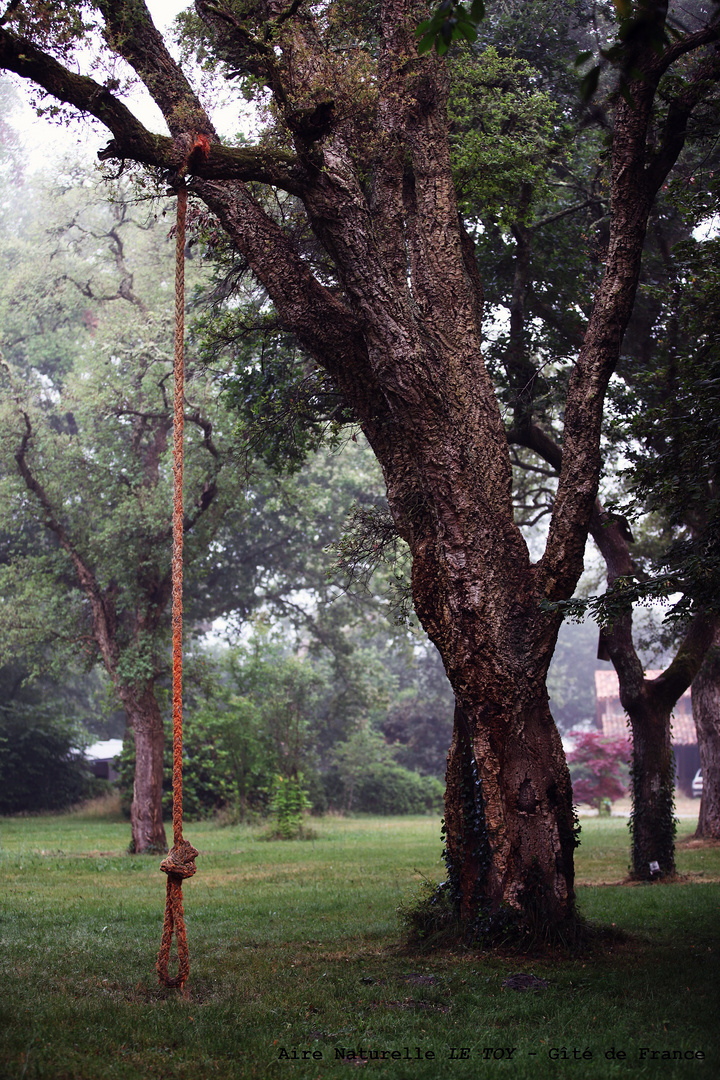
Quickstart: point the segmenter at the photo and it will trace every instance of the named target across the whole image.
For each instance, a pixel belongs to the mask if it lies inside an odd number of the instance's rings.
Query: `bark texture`
[[[167,852],[167,841],[162,816],[162,797],[164,770],[164,731],[162,718],[152,684],[148,684],[140,694],[125,686],[119,692],[134,739],[136,762],[133,787],[133,799],[131,807],[132,851],[137,852]]]
[[[696,836],[720,840],[720,636],[716,635],[713,643],[698,674],[692,684],[692,706],[697,730],[703,781],[703,787]]]

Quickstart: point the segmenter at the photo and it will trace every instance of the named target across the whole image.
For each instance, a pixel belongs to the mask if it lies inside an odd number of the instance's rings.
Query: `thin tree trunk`
[[[630,718],[633,742],[632,764],[631,768],[633,809],[631,818],[632,856],[631,876],[639,881],[674,875],[675,871],[674,847],[676,827],[674,812],[674,760],[671,742],[670,709],[653,700],[653,695],[643,692],[626,710]]]
[[[161,713],[151,684],[140,692],[124,687],[119,692],[134,738],[136,760],[131,811],[132,849],[136,852],[167,852],[167,842],[162,816],[162,798],[164,767],[164,731]]]
[[[720,839],[720,636],[716,635],[713,645],[706,657],[704,664],[693,682],[691,691],[693,712],[697,730],[703,781],[702,795],[696,836]]]

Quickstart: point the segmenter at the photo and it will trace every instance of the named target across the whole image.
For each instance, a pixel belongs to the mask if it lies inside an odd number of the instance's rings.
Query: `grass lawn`
[[[694,1077],[719,1075],[716,959],[720,945],[720,848],[682,843],[692,823],[681,823],[678,865],[686,880],[671,885],[621,886],[629,856],[625,819],[585,819],[577,859],[580,909],[588,919],[622,928],[627,940],[570,960],[475,952],[417,954],[402,948],[395,911],[425,877],[442,878],[438,820],[426,818],[321,819],[313,823],[316,840],[266,843],[258,830],[190,823],[185,834],[201,851],[197,876],[184,888],[192,971],[185,996],[159,988],[153,967],[160,938],[165,881],[156,858],[125,855],[130,827],[116,817],[94,813],[0,820],[0,1077],[93,1080],[129,1078],[320,1078],[346,1075],[359,1067],[375,1077],[464,1080],[471,1077]],[[525,993],[502,987],[505,978],[521,971],[547,979],[549,988]]]

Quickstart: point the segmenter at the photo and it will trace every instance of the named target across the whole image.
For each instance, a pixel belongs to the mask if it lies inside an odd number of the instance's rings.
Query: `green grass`
[[[571,960],[467,952],[414,954],[402,948],[395,911],[424,877],[442,877],[438,821],[425,818],[322,819],[313,823],[317,840],[267,843],[255,829],[192,824],[185,833],[201,851],[197,875],[184,889],[191,954],[191,977],[184,997],[158,987],[154,971],[164,905],[164,881],[157,858],[124,855],[129,836],[128,824],[110,817],[74,815],[0,820],[0,1077],[82,1080],[319,1077],[346,1074],[359,1064],[375,1077],[464,1080],[476,1076],[604,1078],[718,1075],[716,955],[720,941],[720,847],[679,847],[678,864],[687,881],[669,885],[619,887],[628,862],[628,831],[623,819],[585,820],[577,861],[580,909],[587,918],[625,931],[626,939]],[[515,972],[531,972],[550,981],[548,990],[524,993],[502,988],[503,979]],[[400,1059],[340,1061],[336,1047],[401,1053]],[[703,1052],[704,1060],[640,1059],[640,1049]],[[569,1054],[589,1048],[593,1059],[550,1059],[549,1052],[564,1047]],[[483,1059],[484,1049],[515,1049],[511,1058]],[[323,1055],[320,1059],[284,1058],[281,1051]],[[625,1060],[603,1056],[613,1047],[628,1054]]]

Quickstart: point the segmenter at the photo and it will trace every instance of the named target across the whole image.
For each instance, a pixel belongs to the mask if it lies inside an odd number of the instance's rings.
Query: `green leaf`
[[[435,44],[436,36],[434,33],[428,33],[420,40],[417,46],[417,51],[420,56],[432,50]]]
[[[596,65],[587,72],[585,76],[581,79],[580,86],[580,91],[581,99],[585,102],[590,101],[597,89],[600,73],[600,66]]]

